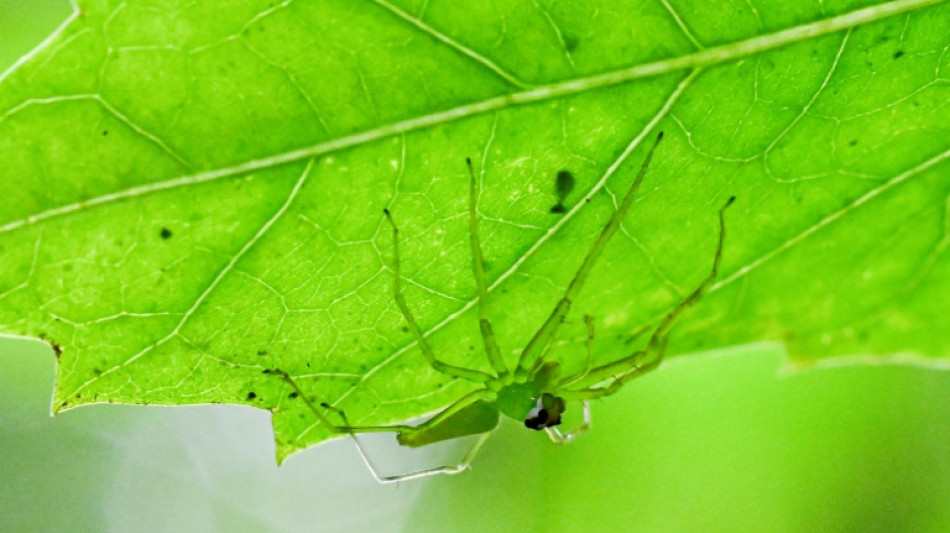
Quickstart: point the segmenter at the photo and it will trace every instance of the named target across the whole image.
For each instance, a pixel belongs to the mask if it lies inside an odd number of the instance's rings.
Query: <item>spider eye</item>
[[[548,412],[544,409],[539,409],[537,413],[532,416],[530,415],[525,421],[525,426],[531,429],[538,430],[545,429],[548,418]]]
[[[548,393],[544,393],[537,401],[535,408],[530,412],[525,420],[525,426],[531,429],[539,430],[555,426],[560,424],[562,420],[561,415],[566,409],[566,405],[563,399],[552,394]]]

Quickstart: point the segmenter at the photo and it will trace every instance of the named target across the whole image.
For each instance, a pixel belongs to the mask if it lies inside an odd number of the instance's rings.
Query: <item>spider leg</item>
[[[429,364],[437,371],[451,376],[479,383],[486,383],[496,378],[490,374],[445,363],[437,359],[431,347],[426,340],[403,296],[401,290],[402,281],[398,243],[398,229],[388,209],[384,209],[384,213],[393,229],[393,235],[394,257],[393,261],[394,277],[394,298],[407,323],[408,328],[416,340]]]
[[[466,158],[466,162],[470,175],[469,223],[470,227],[470,240],[472,252],[472,264],[478,292],[479,314],[480,329],[483,339],[485,351],[492,368],[498,376],[508,375],[509,371],[502,357],[490,323],[487,300],[487,278],[484,268],[483,256],[480,244],[478,225],[477,204],[479,193],[479,185],[472,166],[471,159]]]
[[[319,404],[325,409],[336,413],[343,421],[343,425],[333,424],[316,406],[287,372],[273,368],[266,373],[278,375],[292,387],[297,397],[301,398],[310,410],[314,412],[320,421],[336,432],[347,433],[354,443],[365,465],[378,482],[385,484],[442,474],[452,475],[462,472],[469,468],[471,463],[491,433],[487,432],[480,435],[460,462],[454,465],[445,465],[397,475],[382,476],[355,434],[374,432],[406,432],[423,431],[436,425],[476,402],[494,395],[485,389],[475,391],[461,398],[430,419],[416,426],[406,425],[380,426],[351,426],[343,410],[324,403]]]
[[[589,401],[582,401],[583,417],[582,423],[576,428],[566,433],[561,431],[556,427],[552,427],[544,428],[551,441],[557,444],[566,444],[589,430],[591,426],[591,411]]]
[[[498,396],[488,389],[479,389],[463,396],[430,418],[416,425],[401,424],[397,425],[373,426],[349,426],[344,416],[344,422],[348,425],[336,426],[339,431],[351,433],[400,433],[400,440],[405,436],[410,436],[431,430],[442,423],[447,419],[480,401],[493,400]],[[321,406],[327,409],[332,410],[342,415],[342,410],[322,402]]]
[[[585,368],[581,371],[565,378],[557,385],[560,387],[566,387],[571,385],[582,379],[590,373],[592,369],[593,343],[594,335],[594,317],[585,314],[584,318],[588,332],[588,338],[586,343],[587,351],[587,360]]]
[[[616,233],[631,207],[637,191],[643,179],[656,148],[663,136],[661,131],[646,156],[634,181],[623,200],[591,247],[562,298],[557,304],[549,317],[523,350],[519,361],[518,372],[524,374],[531,374],[536,362],[546,350],[569,311],[572,303],[581,289],[594,265],[611,239]]]
[[[725,236],[724,212],[734,201],[736,197],[730,197],[719,211],[719,237],[712,267],[704,280],[683,300],[666,315],[651,336],[646,347],[623,359],[593,369],[583,378],[572,383],[581,389],[559,393],[565,400],[586,400],[613,394],[625,383],[634,377],[649,371],[658,366],[662,360],[666,349],[669,333],[676,321],[688,308],[699,300],[718,275]],[[594,386],[611,378],[611,383],[605,387],[594,388]]]
[[[382,475],[355,434],[361,432],[368,432],[387,431],[383,428],[397,428],[400,432],[409,431],[423,431],[442,422],[447,418],[475,402],[483,399],[484,391],[476,391],[457,401],[429,420],[416,426],[392,426],[358,427],[350,426],[345,414],[341,409],[324,404],[322,406],[337,413],[342,419],[345,425],[340,428],[348,431],[356,446],[361,458],[373,477],[381,484],[388,484],[442,474],[451,475],[457,474],[467,470],[484,443],[490,437],[491,431],[480,434],[459,463],[434,467],[395,475]]]
[[[626,367],[618,368],[616,372],[593,384],[594,385],[608,379],[613,379],[605,386],[599,387],[591,386],[587,388],[571,391],[565,391],[559,394],[566,400],[584,401],[601,398],[618,392],[622,386],[635,377],[655,369],[661,362],[667,346],[667,337],[657,342],[656,349],[652,351],[653,357],[640,365],[639,360],[651,354],[648,350],[640,350],[629,357],[610,365],[606,365],[600,369],[616,366],[620,367],[617,363],[626,362]]]
[[[469,469],[472,462],[491,433],[484,433],[478,437],[459,463],[452,465],[445,465],[401,474],[384,476],[380,474],[373,462],[370,460],[367,454],[357,440],[357,448],[364,463],[371,474],[379,483],[384,484],[394,483],[427,477],[437,475],[452,475],[457,474]]]

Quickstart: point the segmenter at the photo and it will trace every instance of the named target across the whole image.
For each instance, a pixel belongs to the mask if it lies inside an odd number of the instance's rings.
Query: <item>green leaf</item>
[[[439,356],[454,364],[487,369],[478,329],[467,239],[465,156],[474,158],[483,183],[480,211],[494,325],[503,352],[511,362],[550,311],[640,165],[643,140],[666,131],[635,208],[595,269],[551,355],[576,368],[585,363],[583,314],[597,317],[596,364],[620,359],[644,340],[640,333],[671,309],[707,274],[716,242],[716,209],[732,194],[721,278],[673,332],[669,356],[757,341],[782,341],[796,363],[911,360],[944,367],[950,352],[947,317],[950,162],[950,7],[933,0],[851,3],[752,2],[741,6],[638,1],[568,4],[547,1],[481,2],[206,2],[84,1],[60,31],[0,78],[0,165],[7,200],[0,216],[0,332],[45,337],[60,348],[54,411],[100,402],[180,404],[215,402],[241,403],[273,410],[279,458],[331,436],[268,368],[290,371],[315,399],[339,405],[354,424],[381,424],[417,417],[446,405],[471,387],[429,369],[407,331],[392,296],[392,247],[381,209],[389,207],[400,227],[407,300]],[[549,212],[557,201],[556,174],[564,168],[577,178],[562,215]]]

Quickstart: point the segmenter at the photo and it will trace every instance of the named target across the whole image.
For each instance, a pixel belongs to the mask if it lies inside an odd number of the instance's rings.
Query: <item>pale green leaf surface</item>
[[[313,397],[340,405],[357,424],[379,424],[420,416],[452,401],[467,389],[429,369],[415,348],[392,298],[391,241],[380,210],[389,206],[401,228],[407,299],[439,355],[451,363],[487,368],[476,323],[466,220],[466,155],[476,160],[483,185],[480,207],[493,317],[502,350],[511,360],[547,315],[640,164],[643,142],[666,130],[638,203],[591,277],[564,329],[554,355],[573,367],[583,364],[584,313],[598,318],[597,362],[619,359],[638,345],[634,335],[673,307],[707,273],[715,243],[716,209],[733,194],[721,280],[673,333],[670,356],[761,340],[781,341],[798,363],[913,360],[943,366],[950,352],[945,309],[950,279],[948,212],[950,131],[950,8],[938,1],[700,4],[657,1],[595,2],[580,6],[542,1],[492,3],[347,1],[237,2],[107,1],[81,2],[76,14],[46,43],[0,78],[0,168],[7,197],[0,218],[0,331],[42,336],[61,346],[54,411],[89,403],[243,403],[273,410],[279,457],[330,436],[267,368],[288,370]],[[578,180],[564,216],[552,215],[555,172],[569,168]]]

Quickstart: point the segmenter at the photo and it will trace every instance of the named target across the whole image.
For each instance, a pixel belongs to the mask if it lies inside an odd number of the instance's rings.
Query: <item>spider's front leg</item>
[[[549,317],[524,348],[520,357],[517,372],[524,375],[531,375],[537,371],[537,367],[566,317],[572,305],[597,261],[612,238],[617,232],[632,206],[634,199],[648,169],[654,153],[663,137],[663,132],[660,132],[644,159],[631,187],[629,188],[620,205],[606,224],[586,255],[562,298],[556,305]]]
[[[393,260],[394,280],[394,298],[407,323],[408,328],[418,344],[423,354],[432,368],[439,372],[455,377],[478,383],[487,383],[496,379],[490,374],[445,363],[437,359],[431,347],[425,338],[401,292],[402,279],[399,249],[398,229],[388,209],[384,209],[385,216],[393,230],[393,240],[394,256]]]
[[[484,267],[484,261],[480,243],[477,204],[479,193],[479,185],[470,159],[466,157],[466,162],[470,176],[469,213],[470,243],[472,254],[472,265],[478,293],[480,331],[483,338],[484,348],[490,364],[496,375],[504,379],[509,375],[509,371],[501,355],[490,320],[487,299],[487,277]]]
[[[565,391],[561,396],[567,400],[587,400],[607,396],[614,393],[630,380],[657,367],[662,360],[666,350],[669,333],[675,323],[685,311],[699,300],[718,276],[725,236],[725,226],[724,215],[726,210],[736,199],[731,196],[719,211],[719,237],[712,267],[706,278],[684,299],[666,315],[650,337],[646,347],[621,360],[594,368],[581,379],[569,384],[579,387],[571,391]],[[608,385],[599,387],[596,385],[611,380]]]

